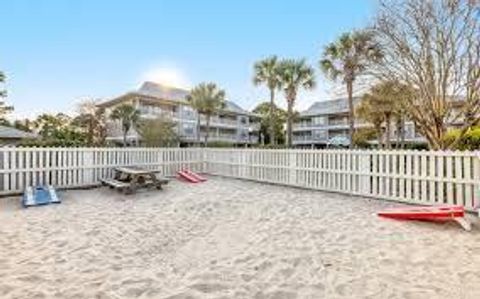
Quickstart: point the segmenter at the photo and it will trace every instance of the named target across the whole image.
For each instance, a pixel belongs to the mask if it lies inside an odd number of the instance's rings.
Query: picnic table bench
[[[135,193],[138,188],[156,187],[158,190],[162,189],[162,185],[168,184],[169,180],[165,178],[156,176],[162,171],[158,170],[151,170],[138,167],[118,167],[114,169],[115,173],[114,178],[107,178],[101,180],[103,185],[106,185],[126,193]]]

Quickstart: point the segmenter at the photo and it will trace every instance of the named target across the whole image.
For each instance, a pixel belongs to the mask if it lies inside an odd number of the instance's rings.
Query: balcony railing
[[[143,109],[139,109],[141,117],[148,118],[167,117],[174,119],[175,118],[180,118],[180,116],[178,112],[169,111],[165,110],[155,110]]]
[[[331,126],[343,126],[348,125],[348,119],[332,119],[328,121],[328,125]]]
[[[238,122],[236,120],[224,119],[216,117],[212,117],[210,120],[210,125],[219,125],[232,126],[236,127],[238,126]],[[200,120],[201,124],[204,125],[206,124],[206,117],[202,116],[201,115]]]

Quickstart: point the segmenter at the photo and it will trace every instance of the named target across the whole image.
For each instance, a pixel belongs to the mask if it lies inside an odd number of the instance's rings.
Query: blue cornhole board
[[[45,185],[46,186],[27,187],[23,196],[22,201],[23,206],[26,207],[36,206],[49,204],[54,203],[61,203],[61,200],[59,199],[53,186]]]

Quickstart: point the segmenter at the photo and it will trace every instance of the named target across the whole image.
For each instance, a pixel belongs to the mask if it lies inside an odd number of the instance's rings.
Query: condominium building
[[[293,127],[293,135],[292,142],[295,147],[325,147],[331,145],[336,145],[349,146],[348,98],[340,98],[332,100],[315,102],[305,111],[301,112]],[[464,106],[464,100],[458,98],[451,101],[452,111],[446,121],[448,128],[457,128],[463,126],[463,119],[459,118],[455,119],[453,117],[461,112]],[[426,143],[426,139],[420,134],[413,121],[407,120],[404,126],[405,142],[412,144]],[[358,129],[372,127],[372,125],[364,121],[357,118],[355,121],[355,128]],[[392,122],[390,139],[394,142],[398,137],[395,126]],[[356,96],[353,100],[354,108],[360,103],[361,98]],[[372,140],[372,145],[378,141]]]
[[[348,146],[349,142],[348,101],[347,97],[332,100],[315,102],[305,111],[301,112],[293,126],[293,135],[292,142],[294,146],[301,147],[324,147],[330,144]],[[414,124],[408,121],[405,127],[405,139],[412,142],[417,140],[422,141],[421,137],[415,132]],[[370,127],[371,125],[361,120],[355,119],[355,129]],[[355,108],[360,102],[361,98],[355,96],[354,101]]]
[[[139,111],[142,119],[152,119],[160,117],[166,117],[175,123],[175,130],[179,137],[181,145],[194,145],[200,139],[201,143],[206,135],[206,119],[204,115],[200,115],[200,130],[197,130],[198,114],[189,104],[186,100],[189,91],[184,89],[174,88],[151,82],[145,82],[140,88],[134,91],[126,93],[120,96],[100,104],[99,106],[106,109],[107,116],[117,106],[123,104],[131,104]],[[230,101],[226,101],[225,108],[217,114],[211,117],[210,124],[209,141],[216,141],[229,143],[233,145],[245,145],[254,144],[258,142],[259,127],[260,117],[243,109],[236,104]],[[120,122],[109,120],[107,127],[107,140],[113,142],[120,143],[123,139],[123,135]],[[127,140],[129,144],[141,144],[141,136],[132,128],[127,135]],[[197,136],[197,132],[200,132],[200,136]]]

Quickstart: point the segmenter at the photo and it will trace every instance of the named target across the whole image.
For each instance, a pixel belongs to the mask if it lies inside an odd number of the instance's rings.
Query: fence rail
[[[166,175],[173,175],[181,168],[187,167],[199,171],[203,169],[203,151],[193,148],[187,149],[171,148],[41,148],[0,148],[0,194],[10,194],[22,192],[26,186],[41,184],[50,184],[60,188],[71,188],[95,185],[99,184],[101,178],[112,176],[113,168],[121,166],[140,166],[152,169],[160,169]]]
[[[51,184],[61,188],[67,188],[94,185],[98,184],[101,178],[111,176],[114,167],[133,165],[159,169],[167,176],[174,175],[179,169],[187,167],[195,171],[206,172],[210,174],[292,186],[386,199],[419,204],[461,204],[471,211],[479,201],[480,171],[480,152],[416,151],[372,151],[350,150],[271,150],[247,149],[152,148],[0,148],[0,194],[9,194],[22,192],[26,186],[40,184]]]
[[[389,151],[331,150],[267,150],[210,149],[206,152],[207,172],[212,174],[299,187],[386,199],[418,204],[458,204],[472,210],[479,201],[478,191],[480,184],[480,157],[478,152]]]

